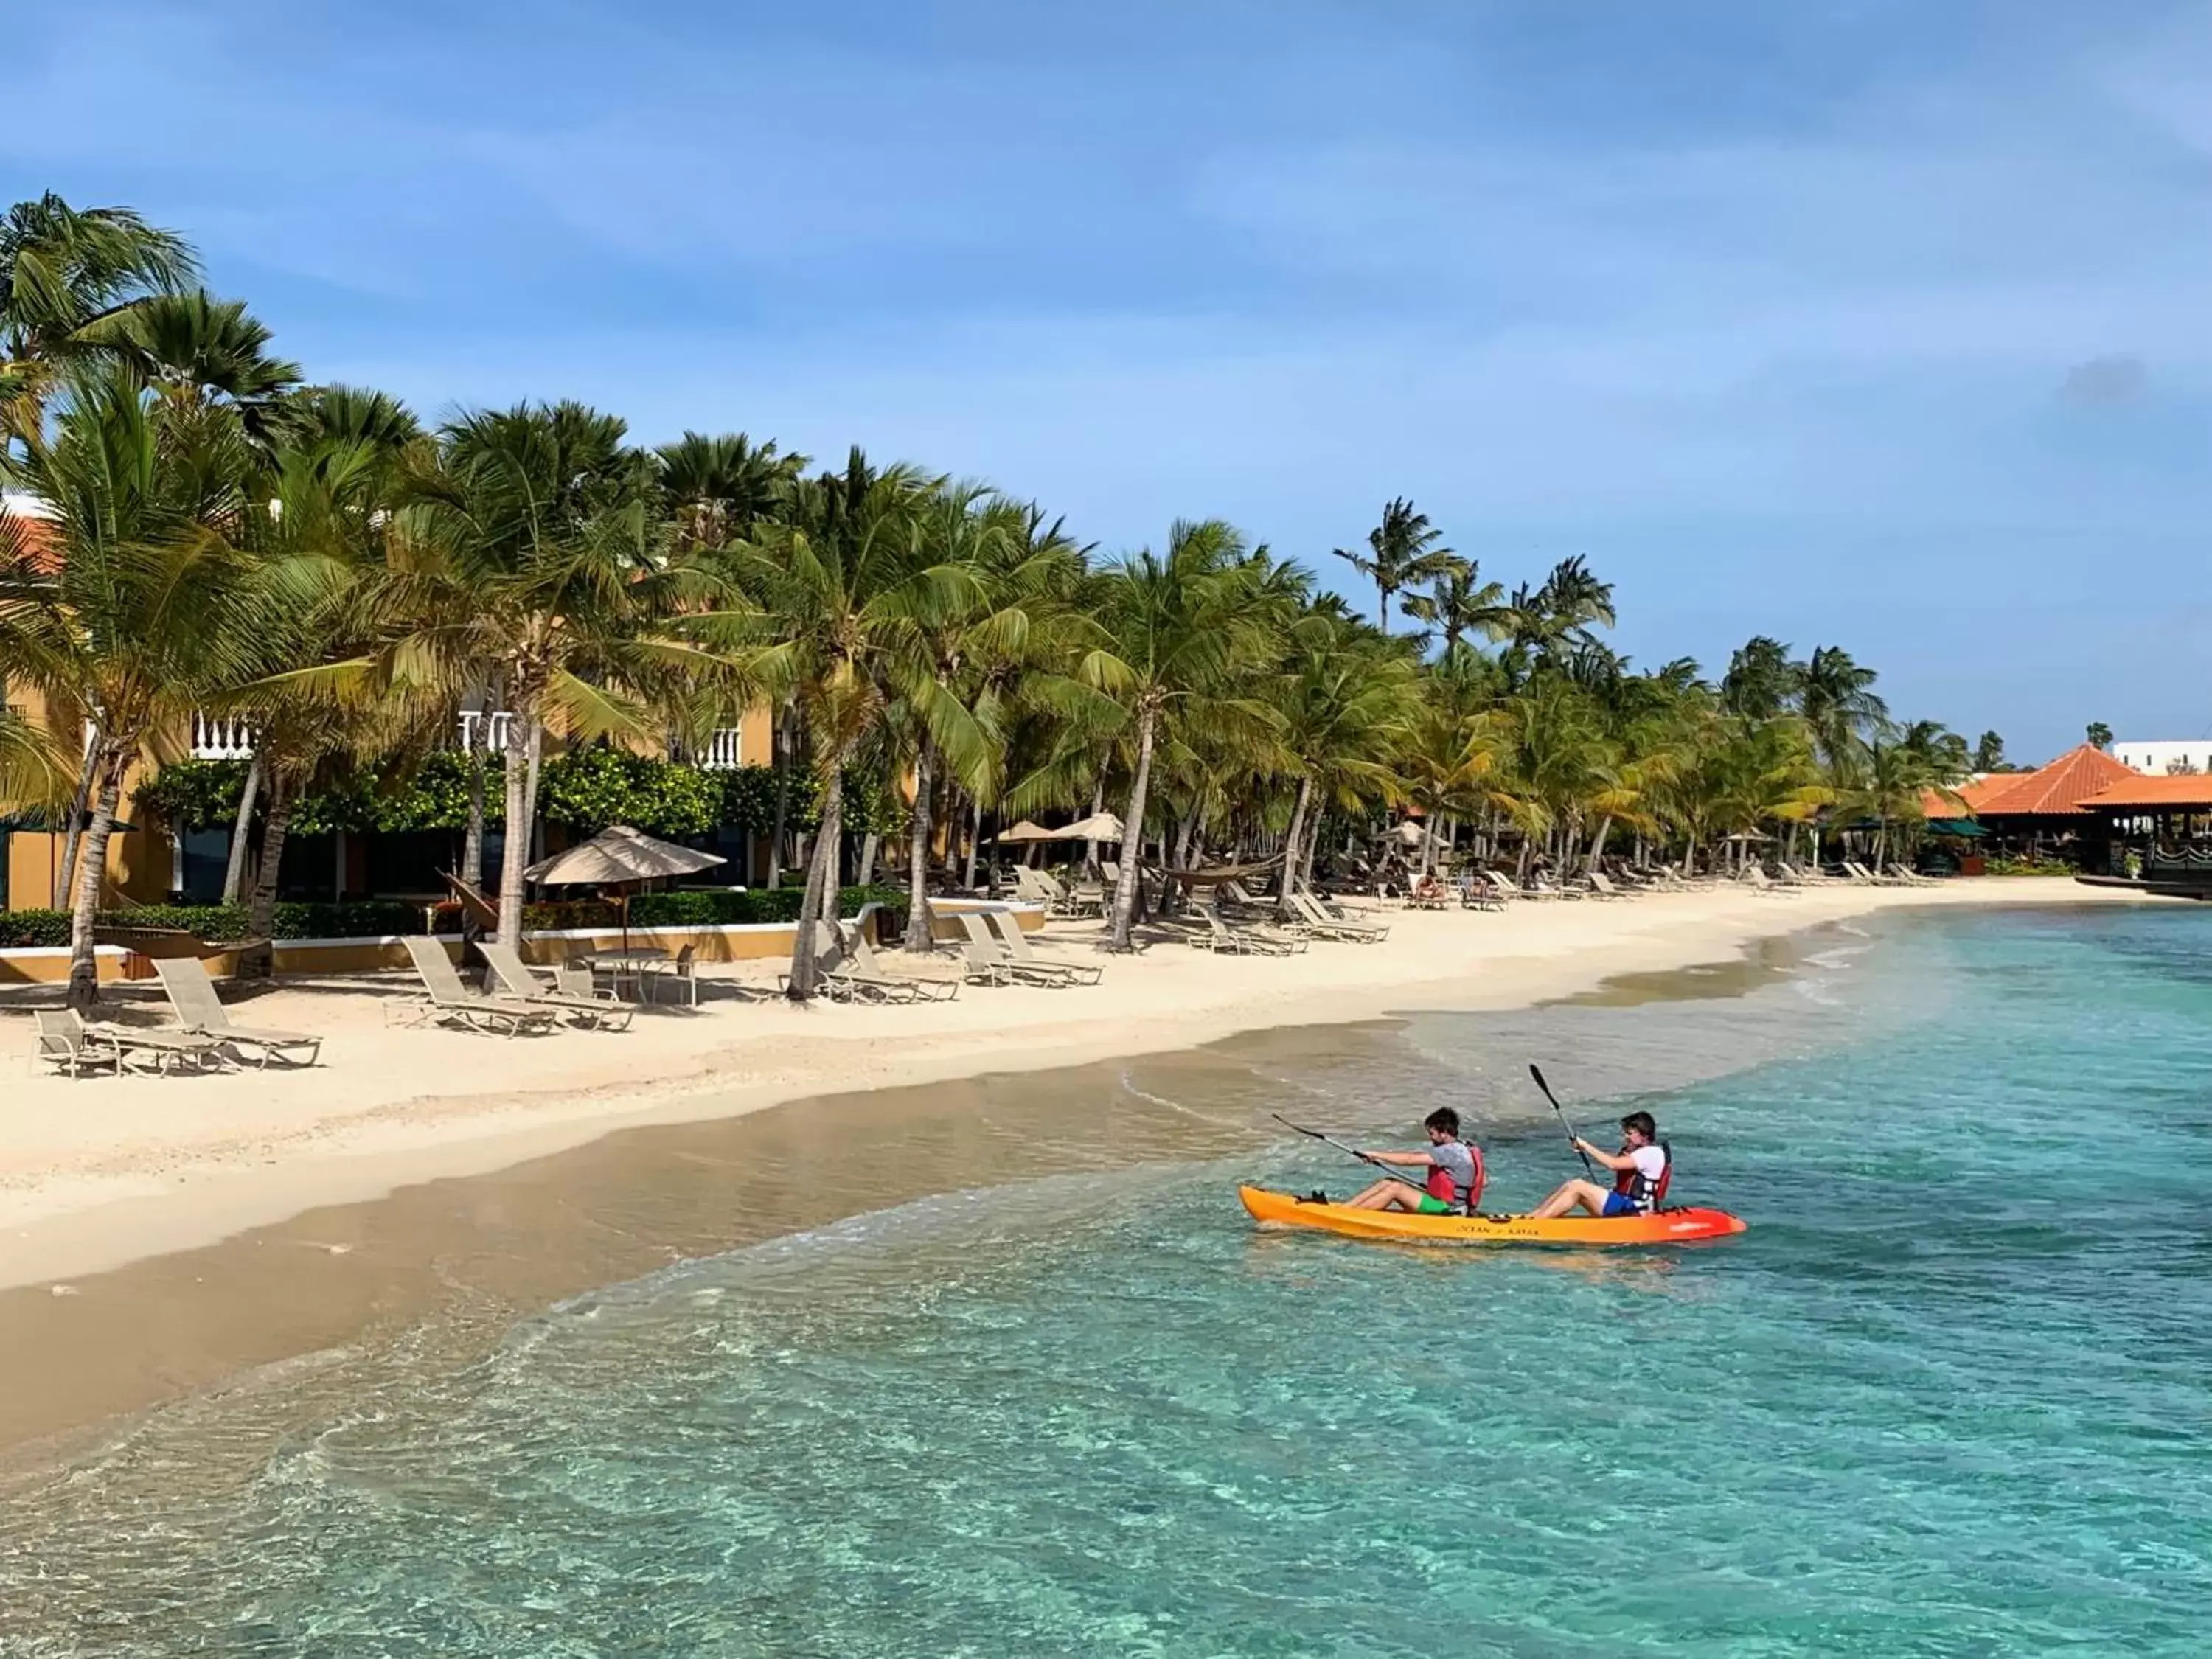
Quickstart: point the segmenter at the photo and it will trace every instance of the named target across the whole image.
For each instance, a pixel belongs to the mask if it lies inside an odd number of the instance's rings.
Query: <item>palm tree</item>
[[[796,1001],[811,997],[818,980],[814,922],[836,916],[840,896],[843,789],[847,771],[867,746],[880,742],[903,674],[914,661],[914,596],[907,585],[915,571],[915,521],[940,482],[903,465],[877,471],[855,447],[842,473],[826,473],[798,484],[780,521],[756,526],[755,539],[733,550],[738,580],[756,606],[769,642],[755,661],[768,682],[791,691],[807,729],[822,808],[800,909],[788,994]],[[970,579],[964,574],[946,580],[965,590]]]
[[[1375,584],[1378,595],[1378,627],[1387,633],[1391,596],[1405,587],[1434,581],[1457,566],[1457,556],[1448,548],[1441,546],[1442,533],[1405,498],[1395,498],[1385,506],[1381,523],[1368,533],[1369,555],[1335,549],[1333,555],[1348,562]]]
[[[1783,714],[1803,684],[1806,665],[1790,661],[1788,645],[1767,636],[1754,636],[1735,652],[1721,684],[1721,702],[1726,712],[1755,720],[1772,720]]]
[[[1505,591],[1498,582],[1481,580],[1476,561],[1455,560],[1449,567],[1433,575],[1429,593],[1408,595],[1401,606],[1406,615],[1439,629],[1444,636],[1444,654],[1448,659],[1458,654],[1462,639],[1472,632],[1498,637],[1510,628],[1511,614],[1504,602]]]
[[[98,997],[93,933],[125,770],[159,732],[185,719],[211,688],[235,684],[252,669],[251,640],[234,602],[245,563],[226,532],[239,524],[252,468],[252,452],[235,421],[179,422],[125,368],[82,366],[64,376],[52,432],[15,428],[22,456],[0,461],[0,475],[39,495],[53,512],[61,557],[34,557],[19,536],[0,550],[0,660],[43,690],[57,725],[82,719],[90,732],[82,767],[90,814],[76,863],[70,1006],[88,1007]]]
[[[1348,810],[1370,799],[1395,799],[1403,793],[1399,760],[1419,708],[1414,666],[1402,653],[1321,613],[1310,613],[1291,626],[1288,659],[1277,672],[1270,702],[1280,721],[1276,740],[1298,783],[1284,845],[1284,866],[1277,892],[1277,915],[1287,920],[1306,829],[1317,793]]]
[[[131,309],[148,297],[186,286],[197,274],[197,258],[183,240],[123,208],[76,209],[51,191],[38,198],[15,203],[0,220],[0,408],[13,404],[8,421],[24,430],[37,428],[46,393],[68,362],[100,355],[102,349],[84,338],[86,329]]]
[[[299,366],[269,355],[271,332],[236,301],[217,301],[204,290],[155,294],[84,326],[78,338],[115,352],[160,392],[187,409],[222,403],[234,408],[248,436],[265,448],[272,444],[302,377]]]
[[[436,463],[411,473],[380,601],[394,621],[383,652],[386,672],[421,683],[434,665],[450,688],[495,679],[512,714],[505,757],[505,840],[500,889],[500,942],[519,945],[539,768],[548,726],[556,720],[570,738],[653,733],[653,710],[684,706],[702,682],[731,686],[741,660],[706,642],[727,617],[728,583],[699,557],[674,549],[667,523],[650,509],[650,460],[623,447],[623,422],[576,404],[467,414],[443,428]]]
[[[1797,708],[1812,732],[1816,750],[1825,764],[1839,775],[1849,769],[1867,739],[1882,728],[1887,719],[1887,703],[1872,690],[1879,676],[1875,670],[1861,666],[1841,647],[1817,647],[1802,669],[1797,690]]]
[[[1174,524],[1164,555],[1145,550],[1114,563],[1100,586],[1097,639],[1080,655],[1076,679],[1114,700],[1135,744],[1132,776],[1123,817],[1125,841],[1110,918],[1109,944],[1115,949],[1129,949],[1156,742],[1166,716],[1195,700],[1212,698],[1218,708],[1231,701],[1220,696],[1246,665],[1273,657],[1280,602],[1267,592],[1267,571],[1249,561],[1242,536],[1223,521]]]
[[[756,523],[775,516],[809,463],[804,454],[782,455],[773,440],[756,445],[744,433],[709,436],[686,430],[682,439],[656,451],[665,508],[676,519],[679,544],[689,547],[720,547],[747,536]]]

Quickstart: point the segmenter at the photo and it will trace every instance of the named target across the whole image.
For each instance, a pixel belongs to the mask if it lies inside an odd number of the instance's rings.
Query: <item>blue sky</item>
[[[2185,737],[2212,729],[2203,641],[2212,617],[2212,470],[2203,465],[2211,401],[2212,8],[2155,3],[1771,0],[1431,0],[787,4],[142,5],[124,1],[12,19],[0,193],[132,204],[198,241],[217,289],[249,299],[313,375],[386,386],[434,416],[463,404],[574,395],[624,414],[641,439],[739,428],[823,458],[853,442],[1036,497],[1109,550],[1157,541],[1174,516],[1220,515],[1343,581],[1329,547],[1355,544],[1388,497],[1407,494],[1508,584],[1577,552],[1619,586],[1621,647],[1645,663],[1692,653],[1716,671],[1747,634],[1845,646],[1878,667],[1897,711],[2003,732],[2016,757],[2042,757],[2101,718],[2125,736]]]

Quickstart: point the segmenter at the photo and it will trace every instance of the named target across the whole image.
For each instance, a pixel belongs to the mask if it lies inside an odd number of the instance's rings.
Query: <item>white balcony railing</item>
[[[713,770],[736,769],[741,763],[741,730],[734,727],[717,729],[709,735],[695,757],[695,762],[702,769]]]
[[[509,729],[514,718],[511,711],[476,711],[464,709],[459,715],[459,732],[460,746],[464,751],[481,750],[491,754],[503,754],[507,749]]]
[[[254,751],[255,733],[250,724],[240,719],[196,713],[192,717],[191,752],[193,758],[204,760],[235,760],[250,758]]]

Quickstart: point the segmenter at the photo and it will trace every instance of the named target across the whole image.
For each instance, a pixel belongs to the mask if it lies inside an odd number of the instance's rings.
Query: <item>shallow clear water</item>
[[[1357,1073],[1316,1058],[1279,1079],[1301,1109],[1411,1125],[1434,1099],[1500,1099],[1533,1056],[1567,1090],[1642,1088],[1681,1158],[1677,1199],[1726,1203],[1753,1224],[1725,1247],[1642,1257],[1405,1251],[1252,1231],[1229,1194],[1234,1176],[1358,1184],[1300,1145],[1224,1164],[1058,1178],[933,1200],[599,1292],[527,1324],[483,1364],[386,1389],[280,1449],[245,1492],[99,1521],[95,1470],[0,1550],[0,1650],[293,1655],[2178,1655],[2203,1652],[2212,1610],[2212,1215],[2200,1153],[2212,1125],[2212,914],[2167,909],[1942,916],[1835,940],[1787,982],[1734,1002],[1420,1018]],[[1522,1204],[1570,1170],[1555,1131],[1519,1118],[1490,1135],[1493,1205]],[[1593,1130],[1626,1107],[1620,1092],[1583,1113]]]

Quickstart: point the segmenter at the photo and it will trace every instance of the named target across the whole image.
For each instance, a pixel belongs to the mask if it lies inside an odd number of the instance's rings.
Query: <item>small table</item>
[[[629,981],[639,1001],[645,1001],[644,988],[646,980],[657,966],[668,958],[669,952],[662,947],[636,946],[586,952],[579,958],[591,968],[595,976],[603,968],[611,975],[614,994],[620,998],[625,979]]]

